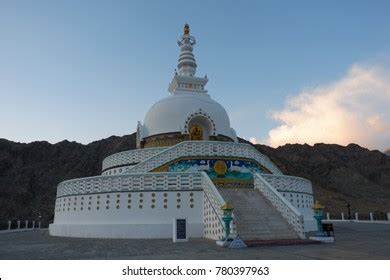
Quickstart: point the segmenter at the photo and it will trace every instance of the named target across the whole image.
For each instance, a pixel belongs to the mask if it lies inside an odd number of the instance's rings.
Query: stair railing
[[[202,184],[205,198],[204,203],[209,206],[212,213],[211,216],[207,209],[204,209],[204,223],[205,225],[204,234],[206,238],[210,238],[216,240],[220,240],[224,235],[224,224],[222,220],[223,212],[221,208],[225,203],[225,201],[214,184],[209,177],[205,172],[201,172],[203,180]]]
[[[255,172],[254,177],[254,187],[259,190],[270,203],[277,209],[290,225],[291,225],[301,238],[306,238],[304,231],[304,222],[303,215],[287,200],[272,186],[259,174]]]

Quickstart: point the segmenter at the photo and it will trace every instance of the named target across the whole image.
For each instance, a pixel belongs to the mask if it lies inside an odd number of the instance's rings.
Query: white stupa
[[[180,50],[180,55],[178,61],[177,70],[169,86],[169,91],[171,95],[159,101],[152,106],[146,114],[143,126],[139,123],[137,131],[138,146],[142,148],[160,146],[165,142],[165,144],[171,145],[184,140],[190,140],[189,130],[195,122],[202,129],[202,140],[217,140],[237,142],[236,132],[230,126],[230,121],[227,113],[223,106],[211,98],[207,93],[205,87],[208,81],[207,77],[195,77],[197,65],[192,51],[196,41],[194,37],[189,35],[189,26],[186,24],[184,33],[178,43]]]
[[[223,238],[226,226],[223,222],[223,212],[221,208],[227,202],[234,205],[232,227],[244,240],[287,239],[305,238],[307,232],[315,229],[315,223],[313,219],[313,195],[310,180],[284,175],[268,158],[251,145],[238,143],[236,133],[231,127],[229,117],[224,107],[211,98],[205,87],[208,81],[207,77],[195,77],[197,65],[193,53],[194,40],[187,23],[184,27],[184,32],[179,41],[180,53],[177,70],[169,86],[170,95],[154,104],[147,112],[143,123],[139,122],[137,128],[137,149],[114,154],[103,159],[101,175],[64,181],[58,185],[54,221],[49,227],[50,235],[76,237],[126,238],[163,238],[184,239],[202,237],[218,240]]]

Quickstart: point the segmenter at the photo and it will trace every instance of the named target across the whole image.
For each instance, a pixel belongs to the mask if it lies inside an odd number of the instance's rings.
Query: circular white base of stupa
[[[163,238],[173,238],[173,223],[167,224],[88,224],[90,225],[82,224],[49,224],[49,231],[50,235],[55,236],[89,238],[124,238],[139,239],[156,238],[154,239]],[[187,235],[191,238],[195,238],[204,237],[203,223],[199,224],[195,224],[187,223]]]

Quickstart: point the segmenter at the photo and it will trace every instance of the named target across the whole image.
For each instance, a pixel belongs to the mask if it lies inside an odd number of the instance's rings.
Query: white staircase
[[[243,240],[274,240],[297,239],[301,239],[298,234],[282,215],[262,194],[259,190],[251,188],[229,189],[221,189],[219,191],[224,199],[233,202],[236,227],[237,232]]]

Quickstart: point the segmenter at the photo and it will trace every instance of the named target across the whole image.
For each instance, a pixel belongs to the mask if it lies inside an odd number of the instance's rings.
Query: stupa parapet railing
[[[209,204],[211,211],[212,209],[212,214],[210,215],[206,213],[206,209],[204,209],[204,222],[205,226],[204,233],[205,237],[210,238],[215,240],[219,240],[223,236],[224,230],[224,225],[222,221],[223,214],[223,210],[221,208],[225,203],[225,201],[214,184],[209,177],[205,172],[201,172],[202,175],[204,196],[205,197],[204,202],[205,205]]]
[[[304,229],[304,219],[302,214],[287,200],[279,193],[277,189],[270,184],[260,174],[256,173],[254,175],[254,187],[259,190],[282,215],[290,225],[291,225],[301,238],[305,238]]]
[[[141,174],[129,174],[87,177],[65,181],[60,183],[57,188],[57,198],[67,196],[114,192],[145,191],[183,190],[202,190],[204,179],[201,173],[197,172],[165,172],[163,173],[157,172]]]
[[[294,192],[303,193],[311,195],[313,194],[312,187],[312,185],[310,181],[306,179],[298,177],[285,175],[265,174],[261,174],[261,177],[265,180],[278,191],[281,192],[291,191]]]
[[[266,156],[261,153],[254,147],[248,144],[241,143],[214,141],[183,141],[158,153],[144,161],[137,164],[129,168],[125,173],[140,173],[149,172],[162,165],[181,157],[198,156],[212,157],[215,156],[222,157],[220,156],[245,158],[254,160],[274,174],[283,174],[274,163]]]
[[[113,154],[105,158],[102,163],[102,171],[104,171],[111,168],[119,166],[135,164],[141,162],[154,155],[166,149],[166,147],[159,147],[155,148],[151,148],[137,149],[129,150]]]

